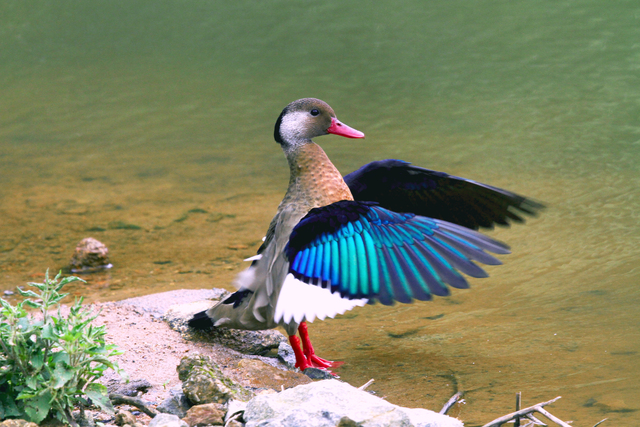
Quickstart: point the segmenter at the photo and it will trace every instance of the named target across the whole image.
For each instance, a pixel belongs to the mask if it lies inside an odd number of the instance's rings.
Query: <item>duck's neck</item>
[[[281,204],[283,206],[293,203],[307,210],[317,207],[325,206],[341,200],[353,200],[353,197],[341,174],[331,162],[321,147],[311,141],[284,151],[290,167],[290,180],[287,192]]]

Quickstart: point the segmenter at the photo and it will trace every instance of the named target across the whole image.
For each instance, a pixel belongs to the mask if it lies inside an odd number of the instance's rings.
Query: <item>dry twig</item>
[[[360,390],[364,390],[374,382],[374,379],[370,379],[369,381],[357,389]]]
[[[460,391],[456,393],[445,403],[445,404],[439,413],[442,414],[446,414],[451,407],[461,398],[464,392]]]
[[[533,412],[540,412],[540,410],[544,410],[543,407],[556,401],[562,397],[559,396],[549,401],[537,404],[506,415],[502,417],[498,418],[483,426],[484,427],[497,427],[516,418],[520,418],[524,417]],[[569,424],[564,423],[559,425],[566,426]]]

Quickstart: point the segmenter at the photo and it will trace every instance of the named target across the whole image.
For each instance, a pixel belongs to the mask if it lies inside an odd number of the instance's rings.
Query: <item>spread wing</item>
[[[468,284],[461,272],[474,277],[487,277],[486,273],[472,261],[477,261],[489,265],[500,264],[499,260],[485,251],[501,254],[509,253],[508,246],[472,230],[448,222],[424,217],[409,213],[396,213],[370,202],[343,201],[311,210],[294,228],[285,251],[290,264],[289,271],[300,281],[329,289],[340,294],[343,298],[376,300],[388,306],[395,301],[407,303],[414,299],[429,300],[434,295],[449,295],[448,285],[458,288],[467,288]]]
[[[528,215],[534,216],[544,205],[514,193],[470,180],[414,166],[407,162],[399,160],[388,159],[370,163],[345,176],[344,179],[356,200],[378,202],[381,206],[396,212],[410,212],[427,217],[451,222],[471,229],[492,228],[495,224],[508,226],[510,221],[523,222],[523,216]]]

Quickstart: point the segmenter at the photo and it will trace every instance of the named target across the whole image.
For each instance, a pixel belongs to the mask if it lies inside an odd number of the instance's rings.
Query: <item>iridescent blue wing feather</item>
[[[451,222],[471,229],[492,228],[495,224],[507,226],[510,221],[523,222],[523,215],[533,215],[545,206],[537,202],[514,193],[470,180],[414,166],[407,162],[399,160],[389,159],[370,163],[343,177],[356,201],[376,201],[383,207],[396,212],[410,212],[419,215]]]
[[[383,208],[372,202],[341,201],[327,206],[311,210],[292,231],[286,251],[290,264],[290,271],[298,280],[328,288],[346,298],[366,298],[389,305],[396,301],[407,303],[413,300],[430,300],[433,295],[445,296],[450,293],[447,285],[458,288],[467,288],[468,284],[461,272],[473,277],[487,277],[486,273],[474,261],[492,265],[501,263],[486,251],[501,254],[509,253],[508,246],[472,230],[444,221],[422,217],[411,213],[396,213]]]

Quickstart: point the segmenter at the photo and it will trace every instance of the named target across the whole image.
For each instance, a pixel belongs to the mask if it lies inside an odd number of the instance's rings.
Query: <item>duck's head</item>
[[[325,135],[329,133],[344,136],[350,138],[364,138],[365,134],[344,124],[337,119],[334,111],[328,104],[321,100],[313,98],[304,98],[293,102],[284,108],[276,122],[274,132],[274,137],[276,141],[284,147],[298,144],[308,142],[315,137]]]

